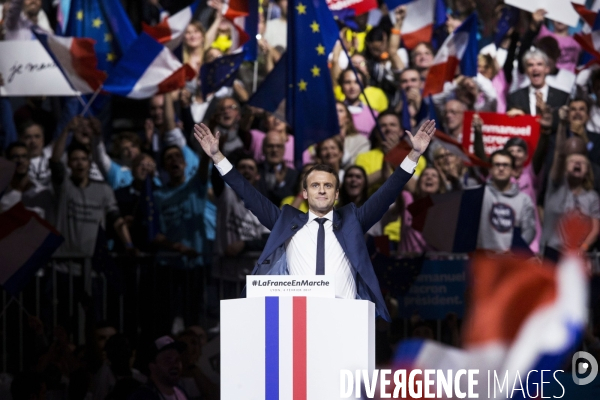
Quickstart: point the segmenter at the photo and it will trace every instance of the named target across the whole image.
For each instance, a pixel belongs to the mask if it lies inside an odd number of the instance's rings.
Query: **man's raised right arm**
[[[281,212],[279,208],[264,196],[239,173],[222,153],[219,148],[219,140],[220,134],[217,130],[214,135],[207,126],[203,124],[196,124],[194,127],[194,136],[207,156],[211,158],[215,166],[225,181],[236,193],[244,202],[246,208],[252,212],[267,229],[272,230]]]

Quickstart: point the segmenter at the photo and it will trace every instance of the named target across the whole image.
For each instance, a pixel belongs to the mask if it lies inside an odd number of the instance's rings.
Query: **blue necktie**
[[[317,241],[317,247],[316,268],[316,275],[324,275],[325,265],[325,235],[324,224],[327,218],[316,218],[315,220],[319,223],[319,227]]]

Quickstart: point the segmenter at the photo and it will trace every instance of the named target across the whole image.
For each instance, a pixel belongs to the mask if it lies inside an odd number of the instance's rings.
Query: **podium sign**
[[[340,399],[341,370],[368,370],[371,374],[375,367],[375,306],[371,301],[312,297],[259,297],[255,298],[221,300],[221,400],[290,400],[294,399],[313,400],[333,400]]]
[[[323,275],[319,276],[313,275],[309,276],[297,275],[247,275],[246,280],[246,294],[247,298],[272,296],[283,297],[301,296],[308,297],[320,297],[335,298],[335,284],[332,276]]]

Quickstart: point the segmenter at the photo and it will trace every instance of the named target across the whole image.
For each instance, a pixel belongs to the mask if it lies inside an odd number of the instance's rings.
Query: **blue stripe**
[[[279,297],[265,297],[265,400],[279,400]]]
[[[111,93],[126,96],[132,91],[135,85],[163,49],[162,45],[145,33],[141,33],[135,42],[123,56],[112,70],[104,84],[103,89]]]
[[[397,366],[404,368],[412,368],[421,350],[425,343],[423,340],[417,339],[409,339],[403,341],[397,349],[392,361],[392,365]]]
[[[480,218],[480,213],[472,210],[481,210],[485,190],[485,186],[483,185],[475,189],[467,189],[463,191],[459,210],[459,216],[457,222],[456,232],[452,251],[460,253],[474,251],[476,247]]]

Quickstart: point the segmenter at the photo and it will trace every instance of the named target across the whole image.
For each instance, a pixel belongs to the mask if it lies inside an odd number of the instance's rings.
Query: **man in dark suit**
[[[389,315],[372,266],[365,242],[364,235],[385,213],[411,177],[421,154],[426,150],[435,131],[435,121],[426,121],[414,136],[406,131],[413,148],[401,165],[380,188],[360,207],[350,204],[334,211],[334,203],[339,193],[339,178],[330,166],[316,165],[306,173],[303,183],[303,195],[309,205],[309,213],[304,213],[290,206],[284,206],[281,210],[261,194],[237,172],[219,150],[219,131],[215,135],[204,125],[195,125],[194,134],[204,151],[213,161],[225,181],[243,200],[245,205],[271,233],[264,249],[252,273],[262,275],[322,275],[326,273],[335,277],[336,297],[366,299],[375,303],[377,314],[389,321]]]
[[[512,93],[508,96],[507,103],[508,114],[515,113],[515,110],[519,110],[526,114],[534,116],[538,114],[537,108],[540,108],[544,104],[556,110],[567,103],[569,97],[568,93],[558,90],[547,85],[546,78],[550,71],[550,63],[547,55],[539,49],[528,50],[523,57],[525,67],[525,71],[530,80],[529,86]]]

